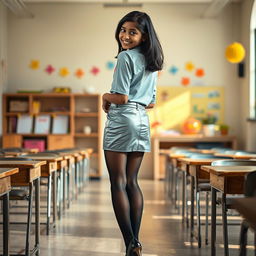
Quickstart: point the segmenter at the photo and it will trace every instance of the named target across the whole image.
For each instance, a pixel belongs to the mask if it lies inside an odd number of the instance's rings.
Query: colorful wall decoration
[[[154,109],[148,111],[151,124],[156,122],[160,122],[162,129],[167,130],[173,129],[177,130],[181,130],[181,125],[188,117],[192,117],[196,118],[200,120],[204,118],[209,114],[216,116],[218,120],[217,123],[224,123],[224,88],[215,86],[191,86],[187,87],[175,86],[157,86],[157,103]]]

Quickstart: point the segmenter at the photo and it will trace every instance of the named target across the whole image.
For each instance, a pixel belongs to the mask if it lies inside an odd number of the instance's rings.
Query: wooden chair
[[[223,193],[222,198],[218,198],[216,203],[222,205],[222,211],[223,229],[224,249],[225,254],[223,255],[227,256],[229,255],[228,242],[228,237],[227,218],[227,210],[230,209],[234,209],[232,201],[234,198],[234,196],[227,196],[224,194]],[[229,160],[220,160],[212,162],[212,166],[256,166],[256,161],[246,160],[240,160],[233,159]],[[236,197],[240,197],[242,196],[238,196]]]
[[[247,175],[245,181],[245,189],[244,193],[245,197],[249,197],[256,196],[256,171],[248,174]],[[240,247],[239,256],[245,256],[247,255],[246,251],[247,239],[247,234],[249,227],[249,225],[246,220],[243,220],[241,224],[240,235]],[[254,230],[254,242],[255,250],[254,255],[256,255],[256,234]]]
[[[195,178],[195,184],[194,191],[196,195],[196,202],[197,222],[197,234],[198,248],[201,248],[201,240],[202,242],[201,233],[201,206],[200,202],[201,198],[199,193],[204,192],[206,193],[205,197],[206,207],[205,212],[206,216],[205,229],[205,243],[207,246],[208,242],[208,226],[209,206],[209,193],[211,190],[210,181],[208,180]],[[232,159],[229,157],[220,157],[210,154],[195,154],[190,156],[191,159]]]

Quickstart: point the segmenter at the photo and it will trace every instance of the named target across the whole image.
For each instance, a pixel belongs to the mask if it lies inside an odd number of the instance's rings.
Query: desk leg
[[[211,256],[216,256],[216,189],[212,187],[211,190]]]
[[[223,230],[224,247],[224,253],[225,251],[224,255],[227,256],[229,256],[228,239],[228,235],[227,218],[227,211],[226,200],[226,196],[223,192],[222,194],[222,214]]]
[[[189,200],[188,193],[187,182],[189,178],[189,176],[186,172],[185,177],[185,215],[186,225],[188,229],[189,227],[189,216],[188,201]]]
[[[191,206],[190,211],[191,209],[190,216],[190,221],[191,233],[191,237],[193,237],[194,227],[194,194],[195,184],[195,180],[193,176],[189,176],[191,177]]]
[[[52,194],[51,192],[52,188],[51,190],[52,184],[52,177],[53,176],[49,175],[48,180],[48,184],[47,199],[47,221],[46,234],[49,235],[50,224],[51,212],[51,198]]]
[[[62,193],[63,191],[62,197],[63,195],[63,211],[65,211],[66,207],[66,172],[68,171],[63,168],[63,177],[62,175],[63,181],[62,180],[63,184],[63,189]]]
[[[9,256],[9,192],[4,195],[3,196],[3,256]]]
[[[57,185],[56,187],[57,183],[57,179],[56,175],[57,171],[56,171],[54,172],[53,173],[53,192],[52,190],[53,196],[53,222],[54,226],[57,219]]]
[[[35,184],[31,183],[29,185],[29,203],[28,210],[27,223],[26,238],[25,255],[28,256],[30,255],[30,236],[31,226],[32,214],[32,210],[33,194],[34,185]]]
[[[40,253],[40,247],[39,249],[40,243],[40,178],[39,178],[35,180],[35,244],[37,249],[36,255],[39,255]]]
[[[186,184],[186,175],[185,171],[182,171],[182,175],[183,173],[182,178],[182,221],[184,224],[185,220],[185,203],[186,197],[185,199]]]

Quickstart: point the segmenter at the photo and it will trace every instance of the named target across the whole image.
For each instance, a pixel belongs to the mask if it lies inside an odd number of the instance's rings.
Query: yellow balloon
[[[245,50],[242,44],[235,42],[234,42],[226,48],[226,58],[229,62],[234,63],[238,63],[242,61],[244,59],[245,55]]]

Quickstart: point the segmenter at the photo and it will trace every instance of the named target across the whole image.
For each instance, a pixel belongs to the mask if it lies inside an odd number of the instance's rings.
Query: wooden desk
[[[165,149],[169,148],[173,146],[188,146],[192,147],[199,143],[204,143],[202,142],[209,143],[219,143],[217,142],[223,143],[225,147],[230,147],[228,148],[236,149],[237,147],[237,141],[235,136],[214,136],[206,137],[201,134],[197,134],[199,135],[187,135],[173,136],[161,135],[153,136],[152,139],[152,155],[153,163],[151,163],[153,167],[154,177],[154,179],[160,179],[165,178],[160,176],[159,167],[159,153],[160,149]]]
[[[210,173],[211,195],[211,208],[212,206],[211,215],[211,256],[216,256],[216,192],[218,191],[222,193],[222,201],[225,200],[226,194],[243,194],[244,188],[244,176],[248,173],[256,170],[256,166],[216,166],[202,166],[202,169]],[[228,253],[228,248],[225,248],[226,256]],[[225,237],[224,235],[224,245],[225,243]]]
[[[70,186],[72,185],[72,190],[74,186],[74,185],[71,184],[70,180],[70,178],[73,174],[75,178],[74,172],[75,168],[74,167],[75,160],[72,154],[67,152],[64,152],[56,150],[57,151],[53,151],[50,153],[55,153],[62,157],[67,162],[59,163],[59,167],[61,165],[62,167],[60,172],[61,182],[63,185],[63,189],[62,193],[63,199],[63,210],[65,211],[66,208],[69,208],[70,204]]]
[[[216,153],[213,155],[219,156],[230,157],[236,159],[250,160],[251,158],[253,161],[253,158],[256,158],[256,154],[241,155],[231,154],[220,153]]]
[[[46,161],[47,163],[48,164],[42,166],[41,169],[41,177],[43,177],[47,178],[48,182],[47,197],[47,215],[46,230],[46,234],[49,235],[50,224],[51,212],[51,196],[53,200],[53,224],[55,223],[56,219],[57,212],[56,199],[56,195],[57,191],[56,186],[56,178],[57,164],[60,161],[62,161],[63,157],[59,156],[55,156],[45,155],[45,156],[38,154],[34,153],[36,154],[28,155],[24,155],[23,158],[27,158],[32,159],[38,161]],[[52,179],[53,181],[53,194],[52,191]]]
[[[11,189],[11,176],[19,172],[18,168],[0,168],[0,195],[3,199],[3,256],[9,256],[9,192]]]
[[[246,198],[238,198],[233,200],[235,209],[244,217],[252,229],[256,232],[256,197],[250,197]]]
[[[176,209],[178,208],[177,205],[178,193],[177,188],[175,182],[175,172],[174,172],[176,169],[176,174],[177,176],[177,171],[180,166],[180,162],[178,161],[181,157],[182,158],[186,156],[184,154],[180,154],[170,153],[172,154],[168,154],[169,158],[168,161],[170,162],[173,169],[172,172],[172,174],[167,173],[168,182],[172,183],[168,185],[168,191],[170,191],[171,197],[171,199],[174,199],[175,207]],[[185,219],[184,209],[184,205],[182,204],[182,219],[183,223]],[[185,196],[184,187],[183,185],[182,187],[182,203],[185,199]],[[184,185],[184,174],[183,172],[182,181],[183,182],[182,184]],[[173,188],[175,188],[174,194],[174,198],[173,197]]]
[[[194,188],[197,192],[197,188],[199,179],[204,179],[202,180],[210,181],[210,177],[209,173],[202,170],[201,171],[201,166],[204,165],[211,165],[212,162],[217,160],[219,159],[198,159],[184,158],[180,158],[179,157],[178,162],[180,162],[181,167],[180,167],[186,174],[186,176],[191,176],[191,187],[190,192],[191,200],[190,217],[191,235],[194,235]],[[183,203],[183,207],[185,207],[186,203],[186,199]],[[188,211],[187,213],[187,221],[188,219]],[[199,237],[200,235],[200,231],[198,235]],[[183,183],[186,184],[186,182]]]
[[[7,168],[19,168],[19,172],[11,176],[11,186],[24,186],[29,187],[29,208],[32,212],[32,207],[33,191],[35,186],[35,217],[36,221],[35,230],[35,245],[33,249],[31,254],[38,254],[39,250],[40,238],[40,186],[41,166],[47,163],[44,161],[21,161],[13,159],[14,160],[0,160],[0,167]],[[29,249],[30,239],[31,216],[28,215],[28,219],[26,239],[25,254],[30,256],[30,247]]]

